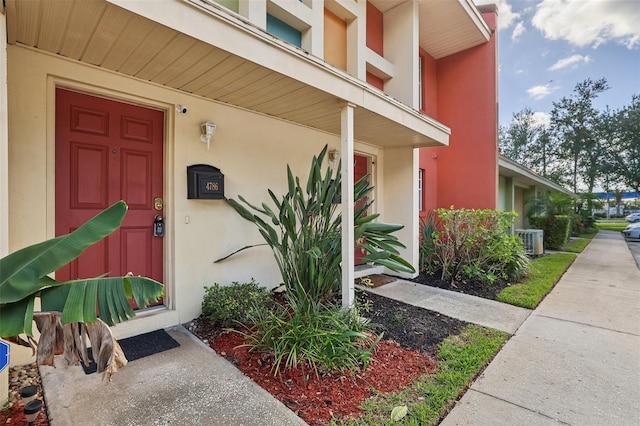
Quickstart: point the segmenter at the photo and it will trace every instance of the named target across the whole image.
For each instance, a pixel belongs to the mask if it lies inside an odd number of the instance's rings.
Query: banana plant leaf
[[[65,265],[82,254],[86,248],[102,239],[119,227],[127,211],[127,205],[120,201],[94,217],[73,232],[20,250],[0,259],[0,337],[12,337],[24,333],[31,337],[35,297],[41,297],[41,310],[62,312],[62,323],[95,321],[98,316],[109,325],[128,319],[134,315],[127,299],[133,298],[139,307],[143,308],[160,297],[163,292],[163,284],[148,278],[134,276],[86,279],[63,282],[59,282],[46,275]]]
[[[77,258],[90,246],[112,233],[119,227],[126,214],[127,206],[124,202],[120,201],[103,211],[71,233],[41,243],[26,247],[0,259],[0,303],[5,304],[19,301],[41,289],[43,284],[41,278],[53,272]]]

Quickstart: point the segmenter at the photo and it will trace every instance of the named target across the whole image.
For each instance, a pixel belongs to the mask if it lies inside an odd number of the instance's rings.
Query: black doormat
[[[118,341],[128,361],[133,361],[151,355],[181,346],[176,340],[174,340],[165,330],[161,329],[155,331],[124,339]],[[87,368],[81,362],[85,374],[91,374],[97,371],[97,365],[94,361],[92,354],[92,349],[88,347],[88,354],[90,363]]]

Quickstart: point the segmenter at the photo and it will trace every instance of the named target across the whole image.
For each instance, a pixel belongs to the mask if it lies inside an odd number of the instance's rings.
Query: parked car
[[[640,213],[633,213],[625,217],[625,220],[628,222],[632,223],[639,222],[640,220]]]
[[[640,239],[640,223],[632,223],[634,224],[629,224],[622,232],[625,238],[638,239]]]

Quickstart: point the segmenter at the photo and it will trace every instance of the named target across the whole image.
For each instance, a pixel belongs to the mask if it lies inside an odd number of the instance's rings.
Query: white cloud
[[[533,113],[532,118],[534,123],[537,127],[548,128],[550,125],[550,114],[549,114],[545,112],[538,111]]]
[[[534,86],[528,89],[527,92],[528,95],[535,100],[540,100],[550,95],[555,89],[555,88],[551,86],[551,83],[544,85],[540,85]]]
[[[519,21],[513,31],[511,38],[514,42],[515,41],[524,33],[526,29],[523,22]]]
[[[550,71],[558,70],[563,68],[570,67],[570,66],[574,67],[581,63],[587,64],[593,60],[588,56],[584,56],[577,54],[573,55],[559,60],[547,69]]]
[[[490,4],[496,4],[498,7],[498,29],[501,30],[509,28],[520,16],[520,14],[513,11],[511,5],[505,0],[474,0],[475,5]]]
[[[595,48],[604,43],[615,40],[630,49],[640,47],[640,8],[637,0],[602,0],[598,1],[570,0],[559,1],[555,0],[542,0],[538,5],[532,21],[533,26],[539,29],[547,39],[556,40],[565,40],[577,46],[591,46]]]

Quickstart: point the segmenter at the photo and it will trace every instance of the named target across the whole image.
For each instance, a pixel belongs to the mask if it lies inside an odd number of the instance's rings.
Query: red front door
[[[122,276],[129,272],[163,282],[163,239],[153,235],[154,216],[163,214],[161,203],[163,195],[163,146],[164,112],[61,89],[56,89],[56,96],[55,198],[56,236],[68,233],[107,207],[122,199],[130,206],[122,226],[107,238],[87,250],[81,257],[56,272],[56,279],[63,281],[71,279],[95,277],[106,273],[110,276]]]
[[[356,182],[366,175],[368,172],[368,158],[354,153],[354,182]],[[363,249],[358,247],[357,242],[356,243],[354,258],[355,256],[354,264],[359,265],[365,263],[362,259],[366,256],[367,252]],[[358,206],[357,204],[354,208]]]

